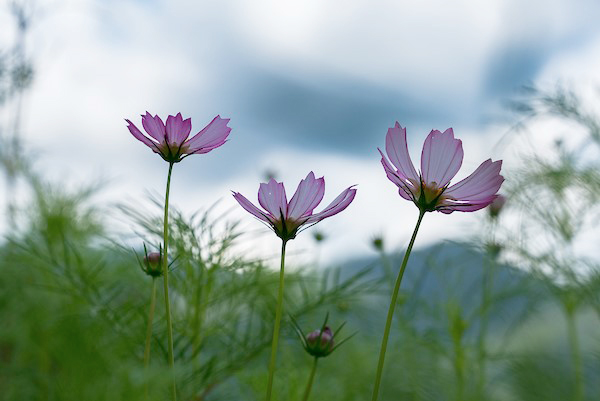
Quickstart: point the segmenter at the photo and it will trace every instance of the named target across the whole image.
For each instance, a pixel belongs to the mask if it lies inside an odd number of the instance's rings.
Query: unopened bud
[[[326,238],[325,234],[323,232],[319,231],[314,231],[313,236],[314,240],[318,243],[319,243],[325,240]]]
[[[372,239],[371,243],[374,249],[379,252],[383,252],[384,250],[384,240],[383,236],[377,236]]]
[[[490,216],[494,219],[498,217],[502,210],[506,202],[506,198],[502,195],[498,195],[492,202],[488,207],[489,212]]]
[[[151,252],[146,255],[143,260],[144,264],[144,269],[145,273],[153,277],[159,277],[162,273],[161,259],[161,254],[158,252]]]
[[[331,329],[327,326],[322,330],[318,329],[310,333],[306,337],[306,351],[311,355],[317,357],[324,357],[328,355],[333,351],[334,347],[333,333]]]
[[[277,175],[277,172],[273,169],[268,169],[264,171],[263,176],[266,181],[270,181],[272,179],[276,179]]]

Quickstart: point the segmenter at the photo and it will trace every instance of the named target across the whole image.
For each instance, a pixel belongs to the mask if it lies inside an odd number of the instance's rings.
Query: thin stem
[[[417,234],[419,228],[425,213],[424,211],[420,211],[419,217],[401,265],[395,284],[389,308],[383,337],[381,347],[377,369],[374,388],[372,397],[372,401],[377,401],[385,357],[390,330],[398,295],[400,286],[406,266],[416,238]]]
[[[202,294],[204,285],[205,275],[204,267],[201,267],[201,276],[199,281],[198,279],[198,284],[199,284],[196,288],[194,309],[194,313],[192,327],[194,331],[193,335],[194,343],[193,355],[196,356],[199,349],[200,326],[201,316],[200,318],[201,310]]]
[[[386,253],[384,249],[382,249],[379,253],[381,263],[385,277],[385,279],[390,288],[390,290],[393,290],[393,273],[389,258],[388,258]]]
[[[152,286],[150,306],[148,317],[147,332],[146,337],[144,357],[144,367],[148,366],[150,358],[150,351],[151,345],[152,331],[153,321],[155,308],[156,298],[156,280],[154,277],[152,280]]]
[[[317,367],[318,358],[316,357],[315,356],[314,360],[309,378],[304,395],[302,399],[302,401],[307,401],[309,397],[314,379]]]
[[[464,397],[464,348],[462,344],[463,333],[461,329],[459,332],[452,336],[453,338],[454,358],[453,362],[456,380],[456,401],[463,401]]]
[[[144,357],[144,368],[147,369],[149,364],[152,334],[153,321],[155,309],[156,299],[156,279],[152,277],[152,285],[150,307],[148,317],[147,332],[146,337]],[[146,398],[148,398],[148,388],[146,383]]]
[[[486,343],[489,323],[489,310],[491,305],[492,289],[492,284],[494,279],[496,268],[496,262],[495,255],[488,249],[482,275],[482,297],[480,329],[478,334],[477,343],[478,374],[477,383],[478,396],[483,397],[487,379],[487,347]],[[493,224],[491,230],[495,230]],[[492,244],[494,243],[492,238]]]
[[[170,185],[173,163],[169,163],[169,168],[166,187],[164,217],[164,222],[163,239],[164,243],[163,250],[163,257],[162,261],[163,265],[163,275],[165,306],[167,327],[168,345],[168,352],[169,364],[172,377],[172,397],[173,401],[177,400],[176,391],[176,386],[174,374],[174,363],[173,340],[172,322],[171,317],[168,287],[168,215],[169,201]]]
[[[195,342],[192,356],[196,356],[200,353],[204,339],[203,335],[203,328],[206,321],[206,313],[213,282],[212,272],[210,269],[206,269],[204,273],[208,276],[205,281],[200,282],[201,287],[199,290],[200,294],[197,298],[196,313],[196,318],[197,324],[194,335]]]
[[[571,351],[572,362],[574,367],[575,385],[574,401],[580,401],[584,399],[584,389],[583,370],[580,346],[579,342],[575,316],[575,308],[568,308],[567,313],[568,335]]]
[[[266,400],[270,401],[271,399],[272,390],[276,360],[278,341],[282,313],[284,282],[284,271],[285,257],[286,241],[282,241],[281,256],[281,263],[280,270],[278,294],[276,311],[275,324],[273,334],[270,360],[269,367],[269,373]]]
[[[8,165],[6,171],[7,201],[6,206],[8,214],[8,226],[11,230],[16,227],[15,212],[14,214],[15,202],[16,181],[18,173],[23,173],[22,166],[24,155],[21,148],[21,128],[24,96],[23,95],[24,88],[18,88],[14,94],[16,98],[12,125],[12,133],[7,136],[9,143],[11,155],[9,156]],[[15,41],[15,47],[16,65],[23,65],[25,62],[25,41],[28,28],[23,28],[18,30],[18,35]]]

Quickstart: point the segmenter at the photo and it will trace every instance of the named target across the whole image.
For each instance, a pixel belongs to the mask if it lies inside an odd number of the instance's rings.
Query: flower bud
[[[306,336],[306,351],[311,355],[317,357],[324,357],[329,355],[333,351],[334,347],[333,333],[329,326],[325,326],[323,330],[318,329],[310,333]]]
[[[149,275],[153,277],[159,277],[162,273],[161,259],[161,254],[158,252],[150,252],[145,256],[143,260],[144,266],[144,272]]]
[[[314,231],[313,235],[313,239],[318,243],[323,242],[326,238],[325,234],[323,232],[319,231]]]
[[[502,210],[506,202],[506,197],[502,196],[503,195],[498,195],[492,202],[488,207],[489,213],[491,218],[495,219],[498,217]]]
[[[372,238],[371,243],[371,244],[376,251],[379,252],[383,252],[385,248],[384,240],[383,236],[376,236]]]

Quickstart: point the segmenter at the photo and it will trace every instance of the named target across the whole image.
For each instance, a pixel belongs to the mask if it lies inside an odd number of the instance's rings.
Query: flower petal
[[[476,211],[484,208],[490,204],[496,199],[498,195],[495,195],[479,200],[468,202],[467,201],[461,202],[457,202],[447,199],[441,202],[440,206],[436,208],[436,210],[446,214],[450,214],[454,211],[469,212]]]
[[[176,116],[169,115],[166,121],[166,132],[169,139],[169,144],[175,144],[178,146],[182,144],[186,140],[190,133],[191,129],[191,119],[183,120],[181,113],[177,113]]]
[[[289,204],[286,217],[292,220],[296,220],[301,217],[312,214],[314,209],[322,200],[324,195],[325,185],[324,178],[315,179],[315,174],[311,171],[306,178],[301,181]]]
[[[426,139],[423,146],[421,161],[421,171],[423,179],[426,185],[430,185],[435,182],[435,187],[440,188],[445,187],[456,174],[460,168],[463,158],[462,142],[454,137],[452,127],[443,132],[432,130]]]
[[[261,183],[259,188],[258,199],[261,206],[267,211],[268,211],[275,220],[280,220],[287,215],[287,200],[285,190],[283,183],[279,183],[272,178],[268,183]]]
[[[125,120],[128,124],[128,128],[132,135],[137,139],[152,149],[153,151],[158,152],[158,150],[155,142],[154,142],[143,134],[130,120],[126,119]]]
[[[209,124],[185,143],[190,147],[188,151],[190,154],[195,153],[206,153],[224,144],[231,130],[227,125],[230,119],[222,119],[218,114]]]
[[[305,223],[315,223],[332,216],[344,210],[353,200],[356,194],[357,190],[352,187],[349,187],[344,191],[322,211],[318,213],[314,214],[307,219]]]
[[[399,172],[396,171],[384,155],[382,151],[378,149],[382,157],[381,162],[388,178],[391,181],[399,188],[399,192],[400,196],[407,200],[414,201],[414,193],[416,192],[416,188],[414,186],[411,181],[399,175]]]
[[[259,219],[269,224],[273,223],[270,218],[266,214],[266,213],[262,211],[258,208],[251,202],[249,200],[239,193],[233,192],[233,196],[240,205],[247,211]]]
[[[397,168],[399,173],[405,177],[416,181],[420,181],[419,177],[411,160],[408,150],[406,138],[406,128],[401,127],[397,121],[393,128],[389,128],[386,137],[386,151],[389,158],[393,165]]]
[[[444,193],[444,199],[440,204],[438,210],[444,213],[450,213],[454,211],[458,211],[469,212],[478,210],[487,206],[497,198],[497,193],[504,180],[503,176],[499,174],[501,169],[502,161],[493,162],[489,159],[481,164],[471,175],[451,186]]]
[[[142,116],[142,124],[146,132],[160,143],[166,142],[166,132],[165,127],[163,122],[158,115],[153,117],[149,112],[145,112],[147,114]]]
[[[502,165],[502,161],[492,162],[490,158],[481,164],[471,175],[451,186],[443,194],[456,200],[467,201],[471,201],[485,199],[497,193],[504,179],[499,173]]]

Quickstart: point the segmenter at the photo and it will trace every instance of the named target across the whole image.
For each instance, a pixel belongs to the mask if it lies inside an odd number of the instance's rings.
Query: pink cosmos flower
[[[325,182],[323,177],[316,179],[314,173],[310,172],[305,179],[301,180],[295,193],[288,203],[284,185],[272,179],[267,183],[260,184],[258,195],[258,201],[264,210],[260,209],[239,193],[233,192],[233,196],[244,209],[269,226],[284,241],[295,238],[300,228],[306,224],[306,228],[342,211],[352,202],[356,194],[356,189],[349,187],[335,199],[321,212],[313,214],[313,211],[323,199],[325,187]]]
[[[133,136],[156,152],[167,162],[175,163],[192,154],[199,154],[206,153],[224,144],[231,130],[227,125],[230,120],[222,118],[218,115],[204,128],[190,139],[188,137],[191,131],[191,118],[183,120],[181,112],[175,116],[169,115],[165,124],[158,115],[153,116],[147,112],[142,117],[143,128],[150,137],[143,134],[130,120],[126,119],[130,131]]]
[[[397,121],[395,126],[389,129],[386,138],[386,151],[391,164],[380,149],[382,164],[389,179],[398,186],[400,196],[415,203],[421,211],[437,211],[448,214],[454,211],[471,212],[484,208],[497,198],[496,194],[504,180],[500,173],[502,161],[485,160],[470,176],[449,187],[450,180],[456,175],[461,166],[463,158],[462,142],[454,137],[452,127],[443,132],[433,129],[424,142],[421,159],[421,172],[417,173],[409,155],[406,138],[406,131]]]

